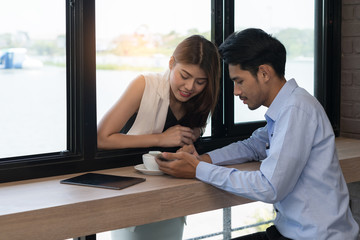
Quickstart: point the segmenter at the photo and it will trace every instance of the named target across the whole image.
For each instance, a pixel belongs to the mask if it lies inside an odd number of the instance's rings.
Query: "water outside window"
[[[0,158],[19,156],[61,151],[66,149],[66,90],[65,45],[65,1],[52,1],[51,5],[45,0],[14,0],[10,1],[0,0],[1,11],[0,16],[1,27],[0,34]],[[50,6],[50,9],[43,6]]]

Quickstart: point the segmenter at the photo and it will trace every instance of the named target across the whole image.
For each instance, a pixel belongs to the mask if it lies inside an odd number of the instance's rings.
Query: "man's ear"
[[[170,71],[174,66],[175,64],[175,60],[174,56],[171,56],[170,60],[169,61],[169,67]]]
[[[270,80],[272,77],[274,73],[274,71],[272,67],[270,65],[266,64],[263,64],[259,66],[258,74],[258,78],[262,79],[266,82]]]

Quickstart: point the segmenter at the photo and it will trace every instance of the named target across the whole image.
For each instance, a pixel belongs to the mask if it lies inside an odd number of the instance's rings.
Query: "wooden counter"
[[[356,139],[344,138],[337,138],[336,140],[336,144],[339,158],[341,167],[344,174],[345,179],[347,183],[355,182],[360,181],[360,140]]]
[[[60,184],[59,181],[80,174],[75,174],[39,179],[0,184],[0,239],[19,239],[36,240],[63,239],[94,234],[100,232],[157,221],[232,206],[250,202],[250,200],[233,195],[193,179],[177,179],[166,175],[158,176],[143,175],[131,167],[106,170],[96,172],[117,175],[142,177],[147,178],[145,182],[120,190],[113,190]],[[336,140],[341,165],[347,182],[360,181],[360,140],[341,138]],[[247,170],[255,170],[259,167],[258,163],[237,164],[237,168]]]

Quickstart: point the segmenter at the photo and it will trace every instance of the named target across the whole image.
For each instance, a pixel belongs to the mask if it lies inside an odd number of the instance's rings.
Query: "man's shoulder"
[[[295,89],[294,90],[292,94],[291,94],[285,103],[285,105],[289,106],[293,106],[305,111],[317,111],[323,108],[319,101],[313,96],[308,92],[304,89],[299,87]]]

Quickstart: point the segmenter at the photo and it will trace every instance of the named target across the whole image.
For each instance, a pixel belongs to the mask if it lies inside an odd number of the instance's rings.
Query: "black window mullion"
[[[75,155],[82,159],[93,159],[96,151],[96,72],[95,57],[95,0],[86,1],[80,0],[77,1],[69,0],[67,31],[67,65],[68,69],[67,74],[67,124],[68,155]]]
[[[78,98],[79,94],[77,92],[78,86],[76,81],[80,66],[77,67],[79,64],[76,57],[77,55],[76,51],[77,47],[75,46],[78,31],[75,26],[80,19],[76,11],[77,7],[75,1],[71,0],[66,2],[66,43],[66,60],[67,74],[66,85],[67,107],[67,154],[77,154],[78,152],[75,146],[78,146],[77,141],[79,134],[75,131],[80,128],[78,128],[76,119],[80,118],[78,113],[77,115],[78,103]]]
[[[225,113],[225,123],[227,135],[230,135],[227,133],[231,132],[234,127],[234,97],[233,93],[234,89],[234,85],[229,76],[228,67],[227,65],[224,65],[224,91],[225,99],[224,97],[225,105],[224,103]],[[224,13],[224,24],[224,35],[225,39],[231,34],[234,32],[234,0],[225,0]]]
[[[224,14],[223,7],[224,5],[223,0],[212,0],[211,33],[211,38],[218,47],[223,41],[224,37],[223,31],[224,23],[223,18]],[[224,109],[224,75],[222,70],[221,76],[219,96],[217,106],[214,113],[212,117],[212,138],[220,137],[225,135]],[[222,69],[224,69],[223,64],[222,65]]]
[[[314,49],[315,49],[314,56],[315,54],[314,65],[314,76],[315,80],[314,85],[314,94],[320,102],[324,104],[326,100],[325,97],[324,90],[323,92],[325,82],[321,80],[325,77],[323,75],[325,71],[325,65],[321,59],[324,59],[325,55],[324,47],[325,48],[326,41],[323,29],[323,17],[325,13],[322,0],[318,0],[320,1],[315,1],[315,29],[314,27],[315,35],[314,39],[315,43]]]
[[[83,16],[82,29],[83,35],[79,42],[80,42],[82,50],[80,56],[82,57],[83,63],[82,75],[79,80],[81,83],[81,107],[80,109],[82,116],[80,125],[82,130],[81,135],[82,142],[81,146],[83,151],[84,157],[86,161],[90,161],[94,160],[97,149],[97,133],[96,110],[96,57],[95,34],[95,0],[83,0]]]
[[[329,97],[329,101],[327,105],[326,110],[333,127],[336,136],[339,136],[340,132],[340,105],[341,97],[340,99],[341,85],[341,23],[342,19],[341,15],[342,11],[342,1],[331,1],[331,20],[329,21],[331,28],[330,36],[327,37],[331,40],[331,48],[327,50],[327,53],[333,54],[327,58],[331,59],[331,64],[327,66],[328,75],[332,76],[331,84],[327,90],[331,92],[331,96]]]
[[[316,97],[323,106],[334,129],[335,135],[339,136],[340,126],[340,93],[341,63],[341,2],[335,1],[317,0],[315,3],[315,69],[314,67],[315,81],[314,92]]]

